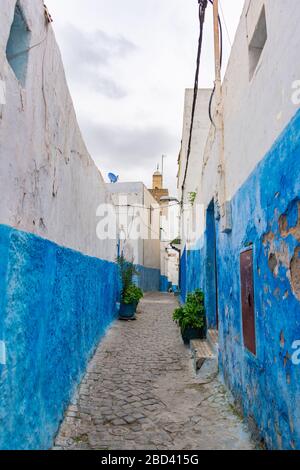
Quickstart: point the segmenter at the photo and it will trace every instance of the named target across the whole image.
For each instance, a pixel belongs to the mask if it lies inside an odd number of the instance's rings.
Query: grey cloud
[[[113,99],[119,99],[123,98],[127,96],[127,93],[125,89],[120,86],[113,80],[108,78],[97,76],[91,76],[89,81],[92,85],[94,90],[107,97]]]
[[[65,39],[68,43],[67,47],[70,53],[72,53],[76,61],[96,67],[100,65],[106,64],[115,59],[125,58],[129,54],[136,50],[136,46],[121,35],[112,36],[100,30],[96,30],[88,33],[79,29],[70,23],[64,26],[63,32]]]
[[[120,99],[127,95],[126,90],[121,86],[110,76],[109,71],[110,64],[115,60],[122,60],[137,49],[135,45],[121,35],[113,36],[106,33],[100,30],[96,30],[88,33],[79,29],[71,24],[67,24],[60,32],[63,42],[62,44],[64,61],[66,66],[67,74],[72,81],[81,83],[84,81],[85,86],[91,87],[96,91],[107,97],[114,99]]]
[[[156,127],[149,127],[144,129],[90,124],[92,123],[82,123],[81,127],[83,132],[84,137],[92,156],[101,169],[101,163],[108,164],[116,168],[116,171],[121,171],[127,169],[132,168],[134,176],[139,174],[138,168],[144,170],[147,166],[152,170],[154,165],[160,161],[160,157],[163,153],[176,154],[179,144],[177,137],[169,133],[164,129]]]

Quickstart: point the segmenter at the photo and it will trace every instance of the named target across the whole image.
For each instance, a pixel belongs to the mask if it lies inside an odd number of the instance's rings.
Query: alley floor
[[[176,299],[172,295],[155,293],[146,295],[140,306],[136,321],[127,322],[117,321],[100,344],[74,399],[67,412],[56,440],[55,449],[160,450],[245,449],[254,448],[246,428],[230,404],[224,389],[216,376],[205,382],[199,380],[193,371],[190,350],[183,345],[177,326],[172,322],[172,313],[176,305]]]

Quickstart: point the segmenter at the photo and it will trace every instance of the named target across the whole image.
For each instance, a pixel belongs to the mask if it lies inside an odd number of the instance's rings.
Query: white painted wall
[[[208,112],[211,90],[207,89],[200,89],[198,92],[193,129],[191,150],[185,189],[184,199],[187,203],[189,192],[198,192],[200,185],[200,166],[210,124]],[[194,89],[186,89],[185,93],[184,108],[183,122],[182,141],[180,155],[180,160],[178,178],[178,192],[179,198],[181,201],[182,191],[182,187],[186,165],[190,130],[192,108]]]
[[[300,2],[296,0],[246,0],[245,5],[234,43],[223,86],[224,102],[226,176],[227,199],[231,198],[271,147],[298,109],[292,101],[292,83],[300,78],[299,44],[300,40]],[[268,35],[267,41],[252,81],[249,81],[249,69],[248,46],[261,10],[258,5],[265,5]]]
[[[152,268],[160,269],[160,210],[159,206],[154,198],[142,182],[107,184],[108,191],[111,195],[117,211],[117,216],[118,232],[121,238],[121,248],[124,252],[125,257],[136,264]],[[150,208],[152,216],[150,216]]]
[[[277,138],[300,108],[292,100],[294,82],[300,79],[299,45],[300,41],[300,0],[246,0],[223,83],[224,122],[226,187],[226,199],[230,200],[270,149]],[[198,153],[197,161],[192,157],[187,183],[187,190],[193,190],[196,177],[199,189],[196,201],[197,210],[202,207],[202,219],[201,228],[198,232],[198,239],[202,235],[205,225],[205,210],[218,191],[218,170],[219,156],[216,144],[215,128],[211,125],[205,136],[204,130],[200,140],[193,143],[193,155]],[[268,38],[252,80],[249,79],[249,60],[248,47],[264,4],[266,12]],[[184,124],[183,143],[187,138],[187,124]],[[185,106],[184,123],[188,118],[188,106]],[[195,218],[195,212],[189,223],[190,229]],[[197,109],[197,116],[202,115],[203,110]]]
[[[97,217],[96,212],[98,205],[109,200],[103,179],[87,150],[80,133],[65,77],[62,61],[52,28],[45,23],[42,0],[19,0],[31,32],[31,42],[26,83],[24,89],[20,85],[6,59],[6,47],[14,14],[15,0],[1,0],[0,15],[0,82],[4,82],[6,91],[5,104],[0,105],[0,183],[1,191],[0,222],[35,234],[64,246],[69,247],[89,255],[111,260],[115,258],[115,240],[99,240],[96,236]]]
[[[198,92],[193,129],[191,150],[186,181],[183,201],[184,205],[181,212],[181,238],[183,247],[187,245],[190,250],[193,247],[196,241],[194,233],[193,225],[196,218],[196,205],[192,206],[189,200],[189,192],[196,192],[198,201],[201,199],[202,183],[203,156],[211,123],[208,115],[210,97],[212,90],[208,89],[200,89]],[[180,201],[182,197],[182,187],[186,165],[191,119],[193,96],[193,90],[188,88],[185,92],[185,100],[183,120],[183,127],[182,142],[180,154],[178,181],[178,197]]]
[[[178,253],[174,250],[168,254],[168,278],[171,283],[172,281],[172,285],[177,286],[178,286],[179,282],[179,253]]]
[[[153,268],[160,269],[160,206],[152,195],[144,185],[144,204],[146,209],[145,220],[145,228],[148,233],[148,237],[144,241],[144,266]],[[149,208],[151,208],[151,218],[150,216],[150,212]]]

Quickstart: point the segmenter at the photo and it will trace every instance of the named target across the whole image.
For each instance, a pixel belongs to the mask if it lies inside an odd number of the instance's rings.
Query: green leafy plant
[[[143,291],[139,288],[133,283],[133,277],[140,275],[133,263],[128,261],[123,254],[117,258],[117,263],[119,267],[120,271],[121,278],[122,284],[122,290],[121,299],[123,303],[128,304],[138,302],[143,296]]]
[[[142,289],[133,284],[131,284],[126,290],[123,294],[123,302],[126,304],[138,303],[144,295]]]
[[[135,267],[133,263],[127,260],[126,259],[123,254],[118,257],[117,258],[117,263],[119,267],[120,271],[122,286],[122,290],[125,291],[133,284],[133,277],[139,275],[139,274]]]
[[[173,314],[173,319],[179,326],[183,332],[188,328],[201,329],[205,327],[206,323],[205,317],[204,296],[203,291],[197,290],[193,293],[188,294],[186,304],[176,309]]]
[[[197,192],[189,192],[188,196],[190,204],[193,205],[194,205],[197,195]]]

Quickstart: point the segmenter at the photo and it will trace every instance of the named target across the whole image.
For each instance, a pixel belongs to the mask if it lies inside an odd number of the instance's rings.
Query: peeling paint
[[[297,247],[294,253],[294,255],[291,261],[291,282],[292,284],[293,292],[298,299],[299,301],[300,299],[300,247]]]
[[[116,303],[119,298],[119,280],[117,264],[86,256],[75,251],[58,246],[44,239],[4,226],[0,224],[0,253],[2,262],[0,268],[0,334],[6,345],[6,358],[5,365],[0,365],[0,449],[9,450],[49,449],[65,410],[95,348],[108,327],[116,316]]]
[[[295,406],[300,397],[300,366],[296,366],[292,360],[291,353],[295,339],[300,338],[300,279],[299,208],[300,174],[294,168],[300,152],[300,110],[269,152],[233,197],[231,201],[233,224],[232,233],[228,235],[220,233],[219,222],[217,226],[218,302],[219,308],[219,361],[221,373],[246,417],[251,416],[261,438],[269,449],[285,449],[300,448],[300,408]],[[254,277],[257,356],[251,355],[244,346],[241,316],[241,300],[239,266],[240,253],[251,243],[254,248]],[[208,234],[204,233],[194,250],[189,252],[184,251],[181,261],[183,288],[184,293],[198,287],[203,288],[207,297],[209,293],[205,280],[207,240]]]
[[[279,221],[279,227],[280,233],[283,238],[287,238],[291,234],[300,243],[300,202],[297,197],[290,205],[285,214],[281,215]]]

